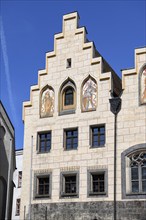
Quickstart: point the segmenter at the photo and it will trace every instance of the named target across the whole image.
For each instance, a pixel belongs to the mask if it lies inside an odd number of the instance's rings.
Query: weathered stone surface
[[[110,202],[105,202],[101,201],[103,202],[86,202],[60,203],[40,204],[36,204],[32,205],[31,219],[38,220],[113,220],[113,202],[109,201]],[[119,201],[118,203],[117,201],[117,220],[145,220],[146,212],[145,201],[122,201],[124,202]]]

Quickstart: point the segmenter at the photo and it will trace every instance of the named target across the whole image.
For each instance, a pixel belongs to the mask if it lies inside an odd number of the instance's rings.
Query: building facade
[[[16,163],[16,169],[13,176],[13,180],[15,185],[13,197],[12,215],[12,220],[19,220],[20,218],[20,214],[21,198],[21,194],[22,178],[22,172],[23,156],[23,150],[21,149],[15,151]]]
[[[74,12],[63,16],[63,24],[62,33],[56,34],[54,38],[54,51],[50,52],[46,54],[46,68],[38,72],[38,84],[31,87],[30,101],[24,102],[23,109],[23,118],[25,126],[24,134],[23,180],[22,185],[21,208],[21,219],[30,218],[28,219],[71,220],[97,219],[108,220],[114,220],[116,215],[118,220],[144,220],[146,213],[146,107],[146,48],[135,49],[135,68],[122,71],[122,81],[102,56],[98,53],[93,42],[89,42],[86,36],[87,32],[85,27],[78,27],[78,22],[79,18],[78,13]]]
[[[7,219],[11,219],[12,206],[13,194],[13,189],[14,185],[13,180],[13,173],[15,169],[15,135],[14,128],[1,101],[0,102],[0,219],[5,220],[3,219],[9,220]]]

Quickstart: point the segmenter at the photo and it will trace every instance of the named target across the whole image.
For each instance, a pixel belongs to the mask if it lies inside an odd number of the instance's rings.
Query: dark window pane
[[[105,133],[105,127],[101,127],[100,129],[100,133]]]
[[[146,179],[146,167],[142,167],[142,179]]]
[[[40,152],[46,152],[50,150],[51,146],[51,132],[47,132],[49,133],[39,134],[40,139],[39,148]]]
[[[139,186],[138,181],[133,181],[132,184],[132,192],[139,192]]]
[[[73,105],[73,88],[68,88],[67,90],[66,88],[65,95],[65,103],[63,104],[68,105]]]
[[[65,179],[65,193],[76,193],[76,176],[66,176]]]
[[[131,171],[132,180],[138,180],[138,167],[133,167],[132,166]]]
[[[75,130],[66,131],[66,149],[76,149],[78,144],[78,133],[77,129]]]
[[[105,144],[105,127],[92,127],[92,146],[101,146]]]
[[[49,194],[49,177],[45,177],[43,178],[39,178],[38,181],[39,182],[38,185],[38,191],[39,195],[42,195]]]
[[[146,192],[146,181],[142,181],[142,192]]]

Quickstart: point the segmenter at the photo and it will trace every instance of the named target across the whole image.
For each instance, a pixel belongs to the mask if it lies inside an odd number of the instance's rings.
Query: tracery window
[[[131,189],[132,193],[137,193],[146,192],[146,152],[139,152],[141,153],[136,153],[131,156],[130,158],[131,174]]]
[[[40,116],[42,117],[46,117],[53,116],[54,110],[54,91],[51,87],[47,86],[42,90],[40,102]]]
[[[83,84],[82,89],[82,98],[81,105],[83,113],[85,111],[89,111],[96,110],[97,102],[97,86],[96,82],[92,77],[88,77]]]

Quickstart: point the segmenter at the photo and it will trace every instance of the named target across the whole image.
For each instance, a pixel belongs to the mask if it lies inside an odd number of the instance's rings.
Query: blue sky
[[[16,144],[17,149],[23,147],[23,136],[22,107],[23,101],[28,101],[30,97],[30,86],[37,84],[38,70],[45,68],[45,53],[53,49],[54,41],[54,34],[62,31],[62,15],[75,11],[78,11],[80,18],[80,26],[86,26],[88,33],[88,39],[95,42],[96,48],[118,74],[121,78],[121,69],[131,68],[134,67],[134,49],[145,46],[146,44],[146,1],[141,0],[121,1],[90,0],[86,1],[72,0],[61,1],[37,0],[14,1],[2,0],[1,3],[0,13],[1,21],[0,26],[1,40],[0,49],[1,53],[0,66],[0,97],[15,128]]]

